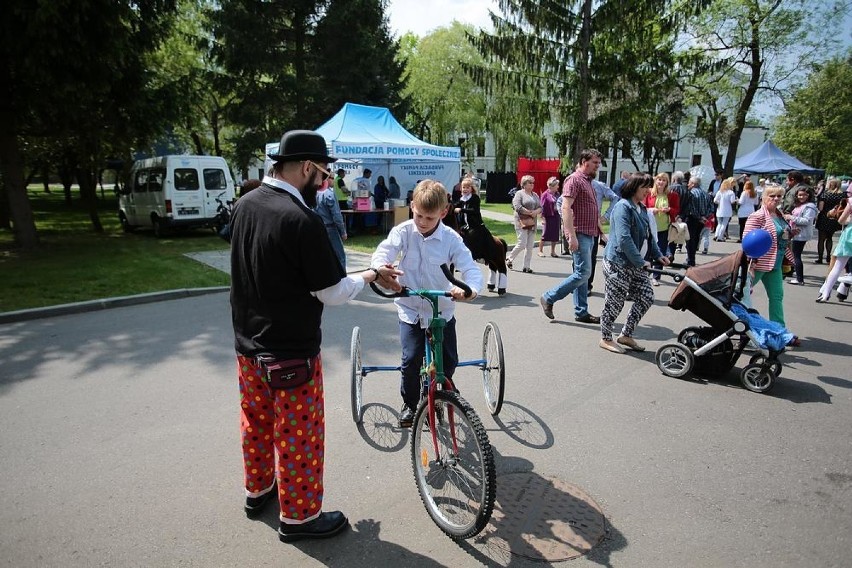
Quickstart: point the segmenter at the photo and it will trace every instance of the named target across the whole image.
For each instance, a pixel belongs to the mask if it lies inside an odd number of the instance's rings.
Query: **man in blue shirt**
[[[599,221],[601,225],[608,221],[613,207],[620,198],[620,194],[602,182],[597,180],[592,180],[592,185],[595,191],[598,210],[600,212],[603,206],[603,200],[609,200],[610,204],[605,213],[601,216]],[[597,255],[601,237],[599,236],[594,238],[591,256],[591,274],[588,283],[588,290],[591,294],[595,273]],[[623,186],[624,177],[615,184],[621,183]],[[626,173],[628,178],[630,174],[626,172],[621,172],[623,177]],[[606,237],[604,237],[604,244],[606,244]]]
[[[621,194],[621,190],[624,185],[629,178],[631,173],[627,171],[622,171],[620,175],[620,179],[613,185],[612,191],[616,193],[620,199]]]
[[[682,205],[680,217],[684,218],[690,234],[690,238],[686,245],[687,251],[687,266],[695,266],[695,257],[703,227],[715,210],[713,200],[709,193],[700,188],[701,179],[697,176],[691,178],[688,183],[689,199],[686,206]]]

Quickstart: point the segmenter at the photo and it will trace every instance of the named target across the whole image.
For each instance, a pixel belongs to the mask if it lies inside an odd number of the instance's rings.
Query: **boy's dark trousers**
[[[404,402],[411,410],[416,410],[420,399],[420,372],[425,354],[425,334],[426,330],[421,328],[419,323],[411,324],[399,320],[400,340],[402,351],[400,392]],[[452,377],[458,362],[456,330],[456,320],[454,318],[447,322],[444,328],[443,347],[444,376]]]

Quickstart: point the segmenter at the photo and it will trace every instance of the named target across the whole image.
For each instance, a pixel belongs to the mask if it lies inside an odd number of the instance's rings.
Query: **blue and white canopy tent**
[[[402,127],[387,108],[346,103],[336,115],[315,130],[324,137],[329,145],[331,155],[354,163],[344,163],[340,166],[347,170],[347,177],[359,175],[364,168],[372,169],[372,183],[381,174],[387,183],[390,176],[395,177],[401,189],[403,199],[419,180],[428,178],[440,181],[449,191],[458,182],[460,175],[461,150],[457,147],[445,147],[429,144],[417,138]]]
[[[768,140],[751,152],[736,159],[734,166],[734,173],[759,174],[781,174],[796,170],[808,175],[818,175],[825,174],[824,170],[816,169],[785,153]]]

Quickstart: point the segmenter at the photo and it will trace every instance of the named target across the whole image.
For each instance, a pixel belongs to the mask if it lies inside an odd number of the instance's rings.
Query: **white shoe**
[[[802,285],[805,283],[798,281],[798,280],[794,278],[790,278],[788,281],[789,284],[798,285]]]
[[[847,274],[838,278],[838,282],[849,285],[852,285],[852,274]]]
[[[660,281],[656,279],[652,279],[652,285],[655,286],[655,287],[660,285]]]
[[[617,341],[609,340],[609,341],[601,339],[599,343],[600,347],[608,351],[619,354],[623,354],[626,353],[626,349],[616,342]]]

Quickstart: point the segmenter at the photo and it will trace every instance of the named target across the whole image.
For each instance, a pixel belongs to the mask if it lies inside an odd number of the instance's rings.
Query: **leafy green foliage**
[[[841,13],[844,2],[799,0],[714,0],[706,10],[691,23],[684,38],[686,49],[681,60],[682,71],[688,78],[684,85],[686,102],[699,110],[696,134],[707,141],[711,150],[713,166],[724,170],[727,176],[732,172],[740,138],[755,103],[768,101],[773,97],[786,96],[799,80],[798,69],[807,68],[819,59],[829,57],[835,52],[833,42],[826,42],[822,32],[837,13]],[[722,145],[728,147],[725,156],[721,152]]]
[[[795,92],[785,106],[785,113],[777,119],[775,139],[779,147],[817,168],[823,168],[834,174],[852,174],[852,140],[849,135],[852,130],[852,53],[843,58],[836,58],[816,67],[802,87]]]
[[[544,122],[551,121],[560,126],[555,135],[569,155],[565,163],[569,168],[582,148],[596,146],[603,149],[623,138],[642,140],[649,160],[654,146],[665,147],[672,138],[671,128],[680,119],[680,106],[667,87],[673,66],[673,34],[685,17],[699,10],[707,2],[701,1],[675,3],[667,0],[592,1],[576,0],[571,2],[520,0],[504,0],[499,3],[503,16],[493,15],[494,33],[481,33],[473,41],[490,64],[472,73],[477,83],[506,100],[516,100],[515,109],[522,108],[533,131],[540,132]],[[665,117],[654,122],[648,117]]]
[[[473,28],[454,21],[451,26],[437,29],[421,39],[409,33],[401,39],[399,59],[404,63],[406,84],[404,94],[409,102],[409,111],[405,125],[423,139],[438,145],[457,145],[460,137],[465,139],[462,145],[466,156],[472,156],[477,140],[485,137],[486,111],[485,95],[464,70],[465,65],[481,63],[481,57],[467,39],[468,34],[473,33]]]
[[[402,116],[407,112],[404,99],[403,64],[395,59],[399,48],[398,42],[392,38],[384,8],[384,2],[380,0],[332,0],[322,18],[317,22],[311,59],[311,74],[316,76],[318,81],[317,90],[313,95],[315,124],[310,127],[316,127],[334,114],[347,102],[387,107],[396,115]]]

